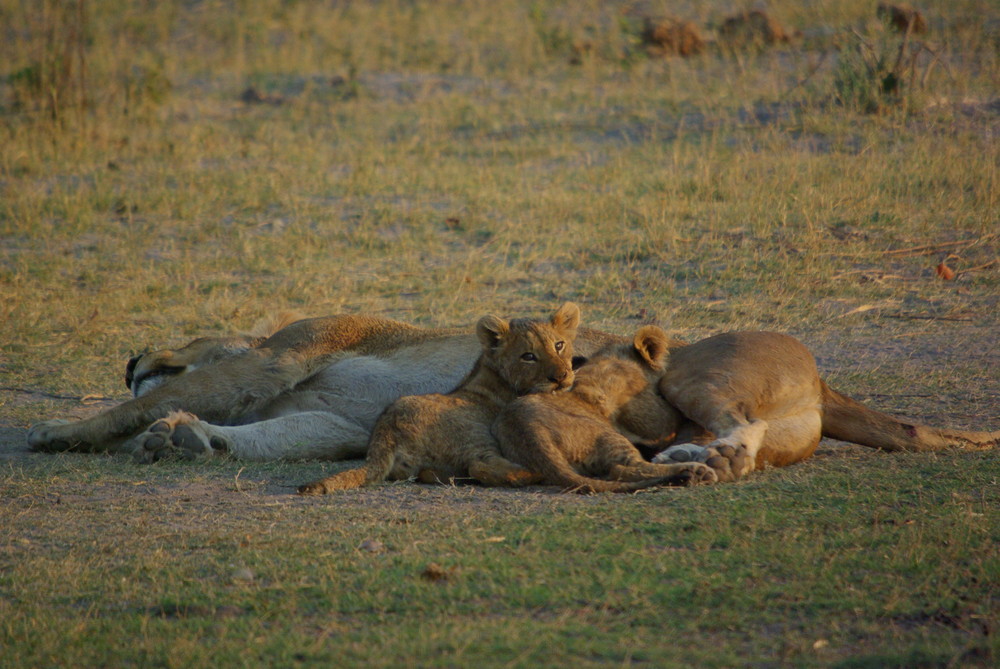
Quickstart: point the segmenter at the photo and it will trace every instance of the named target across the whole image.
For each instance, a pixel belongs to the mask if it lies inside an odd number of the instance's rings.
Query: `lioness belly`
[[[470,371],[475,359],[475,348],[462,345],[465,341],[451,342],[450,355],[444,357],[438,349],[428,350],[426,346],[402,350],[390,357],[358,356],[337,361],[275,400],[270,407],[257,418],[266,419],[303,411],[328,411],[350,419],[369,430],[388,405],[402,396],[435,393],[446,393],[454,389]]]

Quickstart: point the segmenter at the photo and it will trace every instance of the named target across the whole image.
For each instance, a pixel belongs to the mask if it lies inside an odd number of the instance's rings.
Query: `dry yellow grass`
[[[856,660],[879,666],[986,664],[996,659],[996,585],[995,454],[896,458],[826,446],[823,459],[706,491],[615,500],[430,488],[380,489],[320,507],[289,498],[294,484],[329,471],[318,464],[176,465],[142,468],[117,458],[30,455],[22,451],[26,425],[43,418],[78,416],[126,396],[120,373],[130,352],[248,326],[271,308],[376,313],[424,324],[469,324],[486,311],[541,314],[567,298],[583,304],[587,324],[624,333],[649,320],[689,339],[736,327],[777,329],[805,339],[834,385],[879,407],[927,422],[997,428],[1000,307],[998,121],[997,9],[985,0],[921,3],[930,30],[906,99],[870,115],[834,102],[836,50],[853,31],[869,40],[899,39],[878,27],[873,2],[769,3],[768,12],[803,40],[772,51],[707,52],[691,59],[649,59],[622,4],[601,2],[325,3],[86,3],[87,30],[72,35],[54,8],[76,4],[0,2],[0,56],[0,523],[12,539],[0,546],[0,643],[6,665],[262,663],[404,663],[418,656],[433,664],[546,663],[732,666],[747,660],[821,666]],[[677,8],[651,2],[650,13],[673,10],[709,33],[734,7],[700,0]],[[433,562],[448,576],[437,582],[421,577]],[[943,281],[934,270],[944,260],[956,276]],[[387,551],[355,550],[374,537]],[[573,45],[592,45],[575,66]],[[55,101],[36,82],[63,88]],[[251,86],[263,100],[240,100]]]

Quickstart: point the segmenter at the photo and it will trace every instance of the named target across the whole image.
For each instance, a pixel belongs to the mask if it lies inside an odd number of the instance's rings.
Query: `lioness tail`
[[[869,408],[856,401],[837,392],[821,381],[822,395],[822,436],[889,451],[933,451],[955,448],[966,450],[986,450],[1000,445],[1000,431],[967,431],[936,428],[905,423],[885,414]]]

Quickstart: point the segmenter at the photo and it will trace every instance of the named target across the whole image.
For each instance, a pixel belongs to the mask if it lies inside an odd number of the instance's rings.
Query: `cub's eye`
[[[534,362],[537,360],[537,356],[534,353],[528,352],[521,355],[521,360],[527,362]]]
[[[563,341],[559,341],[554,344],[554,347],[557,352],[561,352],[564,348],[565,346],[565,342]]]

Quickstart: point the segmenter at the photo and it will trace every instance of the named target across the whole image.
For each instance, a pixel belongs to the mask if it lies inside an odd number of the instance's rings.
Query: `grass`
[[[634,18],[618,3],[241,3],[129,3],[0,3],[0,443],[0,648],[0,666],[270,664],[684,666],[989,666],[998,656],[996,453],[893,457],[827,445],[812,462],[726,486],[612,498],[398,485],[311,501],[290,496],[295,486],[337,466],[312,463],[135,465],[123,458],[21,453],[25,427],[42,418],[80,416],[125,397],[120,368],[132,352],[248,327],[271,308],[374,313],[423,324],[468,324],[484,312],[543,313],[565,298],[581,302],[587,324],[624,333],[652,320],[689,339],[737,327],[789,331],[811,345],[830,384],[881,408],[928,422],[997,428],[998,221],[996,9],[989,2],[922,2],[931,30],[916,68],[927,79],[874,114],[836,100],[839,52],[853,34],[878,35],[870,2],[770,3],[771,14],[803,37],[779,49],[650,59],[638,42]],[[697,0],[668,7],[710,33],[731,8]],[[960,273],[950,282],[934,276],[941,260]],[[583,41],[592,44],[578,65],[570,64]],[[266,101],[240,101],[250,86]]]
[[[759,664],[871,666],[940,666],[959,656],[996,653],[985,633],[995,619],[995,597],[983,589],[996,578],[998,526],[988,520],[997,501],[995,454],[843,459],[829,457],[730,486],[642,494],[624,499],[397,485],[312,502],[285,494],[317,465],[218,465],[142,467],[118,460],[63,456],[35,465],[49,474],[45,491],[18,471],[5,473],[6,506],[18,531],[5,556],[3,633],[12,643],[4,657],[9,666],[56,663],[67,657],[86,665],[132,661],[159,665],[362,662],[383,665],[455,666],[473,662],[533,665],[650,663],[659,666],[735,666],[752,657]],[[72,540],[71,526],[86,527],[87,541]],[[208,488],[213,489],[213,504],[197,503]]]

